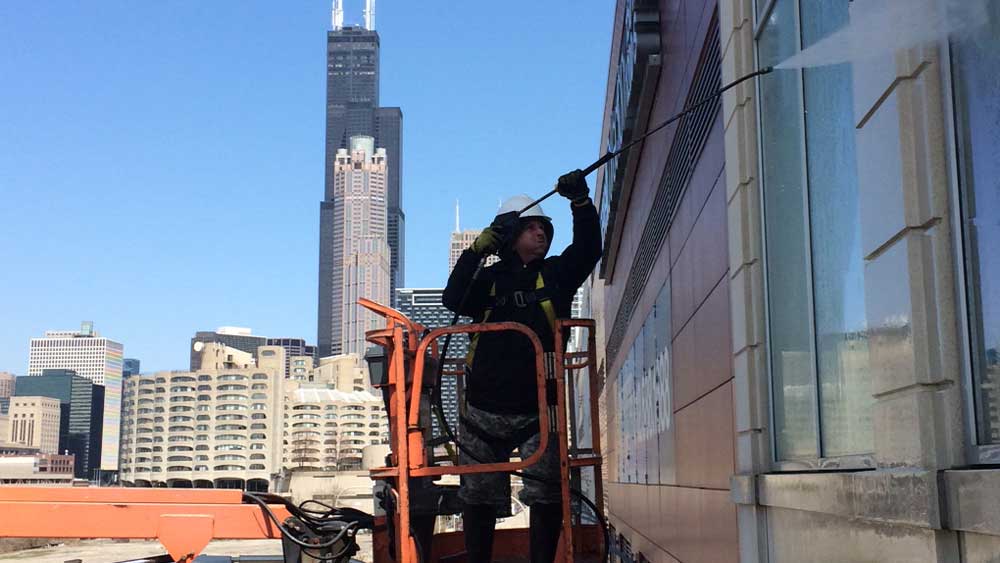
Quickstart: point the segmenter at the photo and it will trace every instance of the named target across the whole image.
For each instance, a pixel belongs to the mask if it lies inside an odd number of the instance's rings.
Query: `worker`
[[[517,216],[517,212],[533,202],[529,196],[516,196],[503,203],[493,224],[485,229],[459,257],[442,296],[445,307],[480,322],[515,321],[534,330],[548,355],[554,351],[553,325],[556,318],[569,318],[574,295],[601,258],[602,249],[598,215],[582,171],[576,170],[560,177],[556,192],[570,200],[573,219],[573,242],[558,256],[547,257],[554,231],[551,220],[537,204]],[[508,331],[478,333],[473,336],[466,362],[466,410],[460,421],[460,464],[508,462],[515,448],[524,460],[536,451],[540,442],[536,358],[533,346],[524,334]],[[553,435],[540,461],[524,470],[526,474],[542,480],[524,479],[520,500],[530,508],[530,560],[534,563],[550,563],[555,558],[562,522],[558,443]],[[463,526],[469,562],[491,562],[496,517],[510,514],[510,477],[505,473],[479,473],[462,475],[459,496],[464,503]],[[489,254],[498,254],[501,261],[482,270],[477,279],[473,279],[481,260]]]

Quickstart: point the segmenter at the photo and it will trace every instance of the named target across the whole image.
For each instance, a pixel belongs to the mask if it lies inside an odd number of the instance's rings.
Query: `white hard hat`
[[[512,197],[503,202],[497,212],[498,216],[512,211],[516,212],[520,211],[533,202],[535,199],[525,194],[521,194]],[[545,214],[540,205],[541,204],[535,204],[519,216],[523,219],[534,217],[542,219],[551,222],[551,218]]]

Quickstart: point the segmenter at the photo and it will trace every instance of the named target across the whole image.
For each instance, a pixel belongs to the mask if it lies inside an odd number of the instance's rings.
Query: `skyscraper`
[[[15,377],[13,374],[6,372],[0,372],[0,398],[7,398],[13,395],[15,383]]]
[[[462,253],[466,249],[473,243],[482,231],[481,229],[471,229],[461,230],[460,225],[460,212],[458,200],[456,201],[455,212],[455,228],[450,237],[449,256],[448,274],[450,274]],[[500,259],[496,256],[492,255],[487,258],[486,265],[488,266],[495,263]]]
[[[450,326],[453,315],[442,303],[443,288],[402,288],[397,290],[396,303],[398,310],[411,320],[419,323],[430,329]],[[459,378],[454,376],[442,376],[441,386],[442,405],[450,427],[456,432],[458,428]],[[464,334],[455,334],[449,344],[447,358],[459,362],[445,366],[450,370],[456,369],[468,352],[469,338]],[[432,417],[432,430],[435,435],[443,434],[436,417]],[[461,317],[459,323],[470,323],[471,319]],[[443,344],[443,340],[439,340],[439,344]]]
[[[320,212],[319,300],[317,334],[318,356],[325,357],[339,352],[337,340],[333,339],[335,317],[339,315],[330,297],[345,281],[338,249],[334,243],[334,225],[338,211],[335,195],[335,170],[339,149],[350,149],[350,138],[357,136],[373,136],[375,146],[383,148],[387,170],[385,190],[386,204],[386,237],[389,248],[390,288],[403,286],[405,262],[405,216],[402,210],[402,113],[399,107],[379,107],[379,58],[380,40],[375,28],[374,0],[367,0],[364,15],[364,25],[344,25],[343,0],[334,0],[332,28],[327,37],[327,95],[325,177],[325,190]]]
[[[69,452],[75,456],[74,473],[77,478],[90,478],[100,466],[101,439],[103,423],[103,410],[104,388],[77,374],[73,370],[59,369],[52,370],[46,369],[41,376],[27,377],[20,378],[16,386],[15,397],[32,396],[48,397],[59,401],[61,414],[58,452]]]
[[[131,358],[125,358],[123,361],[123,378],[133,375],[140,374],[140,369],[141,363],[139,359]]]
[[[121,391],[123,360],[123,347],[121,343],[102,337],[94,330],[92,322],[82,322],[80,331],[46,331],[44,338],[31,338],[28,376],[41,376],[45,369],[69,369],[99,385],[104,386],[104,420],[103,424],[100,469],[106,471],[118,470],[118,461]]]
[[[357,300],[362,297],[385,303],[389,303],[390,271],[390,252],[387,242],[386,172],[385,150],[374,148],[374,138],[366,136],[351,137],[351,150],[339,149],[334,173],[336,213],[334,217],[332,239],[334,261],[333,268],[340,271],[339,284],[332,287],[329,296],[321,296],[321,306],[328,300],[331,319],[329,334],[320,334],[320,350],[324,348],[324,340],[330,344],[330,355],[349,353],[362,355],[369,346],[365,338],[365,332],[379,326],[381,321],[379,317],[357,305]]]

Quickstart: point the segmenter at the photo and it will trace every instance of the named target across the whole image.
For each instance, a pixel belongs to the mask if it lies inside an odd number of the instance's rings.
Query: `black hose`
[[[488,463],[477,456],[458,440],[444,413],[442,397],[440,391],[440,384],[445,356],[450,339],[451,332],[446,337],[440,358],[435,385],[435,390],[432,394],[433,406],[439,413],[439,421],[449,439],[462,451],[479,464]],[[568,487],[570,493],[578,498],[592,510],[604,536],[604,551],[602,561],[608,561],[610,554],[610,534],[606,519],[597,508],[595,504],[580,491],[571,487]],[[480,261],[471,281],[467,286],[454,315],[451,326],[457,324],[461,312],[464,308],[473,287],[484,266],[486,259],[485,255]],[[550,480],[512,470],[506,473],[538,482],[561,487],[562,482]]]
[[[357,521],[350,522],[330,540],[317,544],[313,544],[301,541],[285,527],[270,508],[266,499],[277,501],[285,506],[293,516],[301,520],[315,532],[315,518],[306,515],[301,508],[280,496],[267,494],[261,495],[244,492],[243,499],[259,505],[267,516],[273,521],[283,537],[302,548],[304,552],[308,549],[313,550],[331,547],[343,539],[346,534],[350,540],[337,554],[327,556],[305,552],[311,557],[324,562],[336,562],[345,556],[356,544],[352,533],[359,526]],[[310,520],[314,520],[311,525]]]

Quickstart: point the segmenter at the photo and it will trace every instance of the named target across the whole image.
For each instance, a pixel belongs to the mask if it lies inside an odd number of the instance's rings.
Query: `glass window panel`
[[[873,447],[871,411],[873,403],[869,365],[856,153],[855,148],[852,75],[849,63],[806,69],[803,73],[809,202],[809,214],[813,283],[814,318],[823,456],[828,457],[872,452]],[[847,24],[849,4],[839,0],[815,0],[801,4],[802,39],[804,49]]]
[[[810,324],[809,265],[807,257],[806,190],[803,168],[802,100],[799,72],[795,70],[777,70],[761,80],[762,169],[765,219],[769,315],[770,359],[772,377],[775,448],[778,459],[812,458],[817,456],[815,388]],[[798,51],[794,2],[783,0],[778,2],[767,19],[758,43],[759,66],[776,64]]]
[[[656,360],[657,431],[659,461],[659,484],[675,484],[674,440],[673,436],[670,365],[671,336],[670,313],[671,287],[669,277],[657,297],[655,323],[657,327],[656,334],[656,348],[658,352]]]
[[[1000,162],[996,155],[1000,144],[1000,58],[1000,2],[987,2],[987,23],[953,40],[952,51],[956,107],[956,121],[961,159],[960,180],[963,192],[963,216],[966,251],[973,361],[976,392],[977,435],[980,444],[1000,444],[1000,254],[996,251],[1000,242]]]

